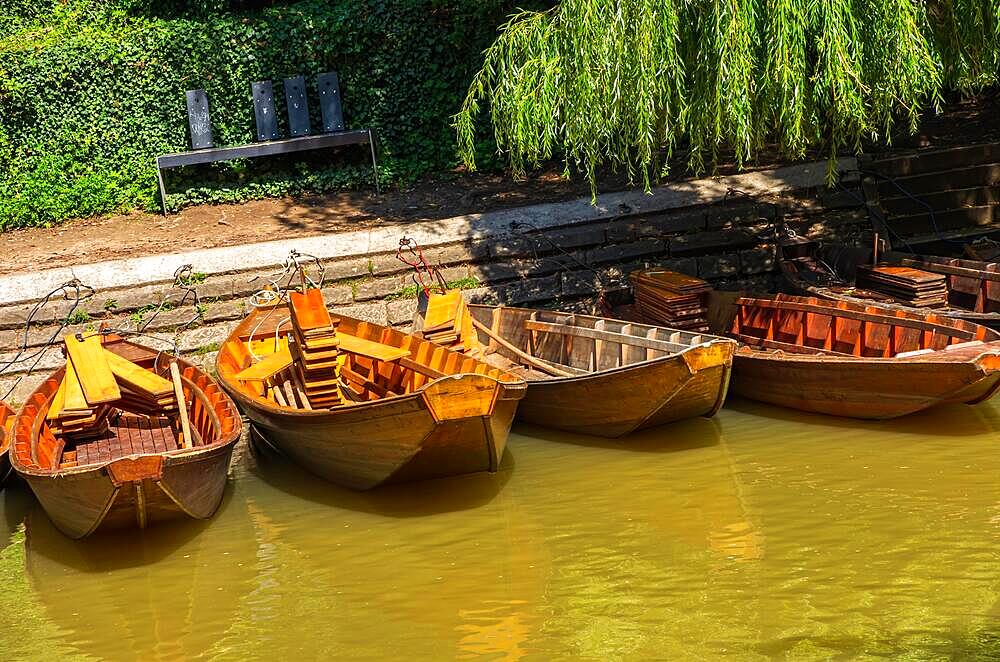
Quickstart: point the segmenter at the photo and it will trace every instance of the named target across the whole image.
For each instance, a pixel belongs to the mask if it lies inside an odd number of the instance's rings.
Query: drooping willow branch
[[[765,143],[774,142],[790,157],[800,157],[809,148],[825,148],[832,158],[845,149],[860,150],[863,139],[886,140],[894,124],[903,119],[915,130],[921,111],[938,103],[945,89],[972,90],[1000,81],[1000,0],[565,0],[547,12],[524,11],[512,17],[488,52],[455,121],[461,156],[470,168],[475,168],[477,117],[487,107],[498,148],[517,177],[528,167],[561,154],[567,165],[579,167],[595,186],[596,168],[603,164],[622,167],[648,185],[663,172],[661,159],[687,137],[690,169],[699,173],[716,160],[719,148],[730,147],[739,166],[752,159]]]

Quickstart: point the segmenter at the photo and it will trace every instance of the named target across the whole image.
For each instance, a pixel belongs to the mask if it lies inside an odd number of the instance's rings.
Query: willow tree
[[[740,167],[768,143],[777,144],[785,154],[796,159],[812,147],[826,150],[832,158],[845,149],[860,150],[863,139],[887,140],[894,123],[906,122],[914,131],[922,109],[938,104],[946,90],[973,91],[1000,79],[1000,0],[564,0],[548,11],[522,11],[511,18],[485,56],[485,63],[473,80],[461,111],[454,117],[462,158],[474,169],[477,118],[486,109],[498,147],[518,176],[529,166],[559,156],[584,171],[594,186],[596,168],[603,163],[622,167],[648,185],[665,169],[666,159],[681,140],[687,142],[689,167],[698,173],[716,160],[720,148],[728,145]]]

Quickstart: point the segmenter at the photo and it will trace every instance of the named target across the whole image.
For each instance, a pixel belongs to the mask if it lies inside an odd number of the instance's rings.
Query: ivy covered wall
[[[250,82],[273,78],[277,95],[284,77],[336,69],[340,72],[347,127],[373,126],[380,141],[380,174],[396,181],[456,164],[455,135],[449,124],[486,49],[515,3],[504,0],[304,0],[297,2],[202,0],[7,0],[0,4],[0,230],[55,223],[68,218],[158,206],[154,156],[188,148],[185,90],[203,86],[209,94],[216,145],[243,144],[254,138]],[[369,180],[370,171],[360,150],[344,149],[342,157],[324,153],[305,160],[270,159],[211,166],[170,176],[170,207],[194,201],[224,201],[310,190],[328,190]]]

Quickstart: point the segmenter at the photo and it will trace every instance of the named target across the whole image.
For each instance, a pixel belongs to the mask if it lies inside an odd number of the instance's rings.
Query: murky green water
[[[55,532],[24,487],[10,490],[2,498],[0,569],[0,657],[117,659],[372,658],[607,659],[828,658],[862,656],[996,658],[1000,647],[1000,403],[974,408],[957,406],[893,422],[867,423],[804,415],[738,400],[713,420],[697,420],[643,433],[621,444],[517,426],[500,472],[355,495],[317,480],[278,459],[242,454],[220,514],[208,524],[184,524],[75,543]]]

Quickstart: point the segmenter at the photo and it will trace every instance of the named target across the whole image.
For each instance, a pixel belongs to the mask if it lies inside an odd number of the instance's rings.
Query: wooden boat
[[[13,410],[0,400],[0,488],[3,487],[11,472],[11,467],[8,452],[10,444],[10,433],[14,418],[14,414]]]
[[[450,333],[444,340],[458,337],[463,351],[524,377],[528,382],[527,394],[517,411],[519,420],[553,428],[606,437],[617,437],[642,429],[696,416],[713,416],[722,405],[726,395],[735,343],[720,337],[586,315],[517,308],[466,305],[453,298],[447,305],[457,305],[455,317],[464,318],[463,309],[468,311],[465,333]],[[421,298],[414,332],[427,334],[428,298]],[[429,302],[439,301],[434,294]],[[450,311],[441,318],[454,316]]]
[[[242,430],[242,420],[232,401],[205,373],[184,361],[112,335],[103,340],[103,350],[117,358],[106,363],[121,384],[118,398],[95,406],[90,416],[66,417],[80,409],[71,409],[73,383],[85,383],[84,371],[92,367],[89,363],[74,364],[72,358],[35,390],[14,420],[10,455],[13,468],[24,478],[53,522],[64,534],[77,539],[100,530],[146,525],[176,517],[208,518],[216,511],[223,496],[231,454]]]
[[[975,404],[991,397],[1000,386],[1000,333],[983,326],[935,314],[790,295],[742,297],[735,293],[715,292],[710,300],[710,319],[713,329],[739,341],[741,346],[735,354],[731,389],[738,395],[794,409],[864,419],[889,419],[947,403]]]
[[[939,307],[915,307],[884,293],[856,285],[858,270],[871,263],[874,249],[837,244],[821,245],[817,242],[786,233],[777,240],[777,260],[783,276],[792,293],[858,304],[874,303],[944,316],[1000,329],[1000,265],[973,260],[915,255],[892,251],[882,254],[881,263],[946,276],[947,303]]]
[[[217,366],[218,379],[245,411],[255,427],[272,446],[318,476],[359,491],[381,485],[484,471],[497,472],[519,399],[523,397],[526,385],[519,377],[394,329],[346,317],[333,318],[339,367],[338,377],[326,381],[341,403],[318,408],[309,392],[309,375],[300,367],[311,350],[302,344],[287,307],[280,305],[254,310],[231,334],[218,353]],[[296,366],[268,376],[267,363],[291,346],[296,353]],[[292,334],[291,342],[280,336]],[[295,292],[290,300],[299,301]]]

